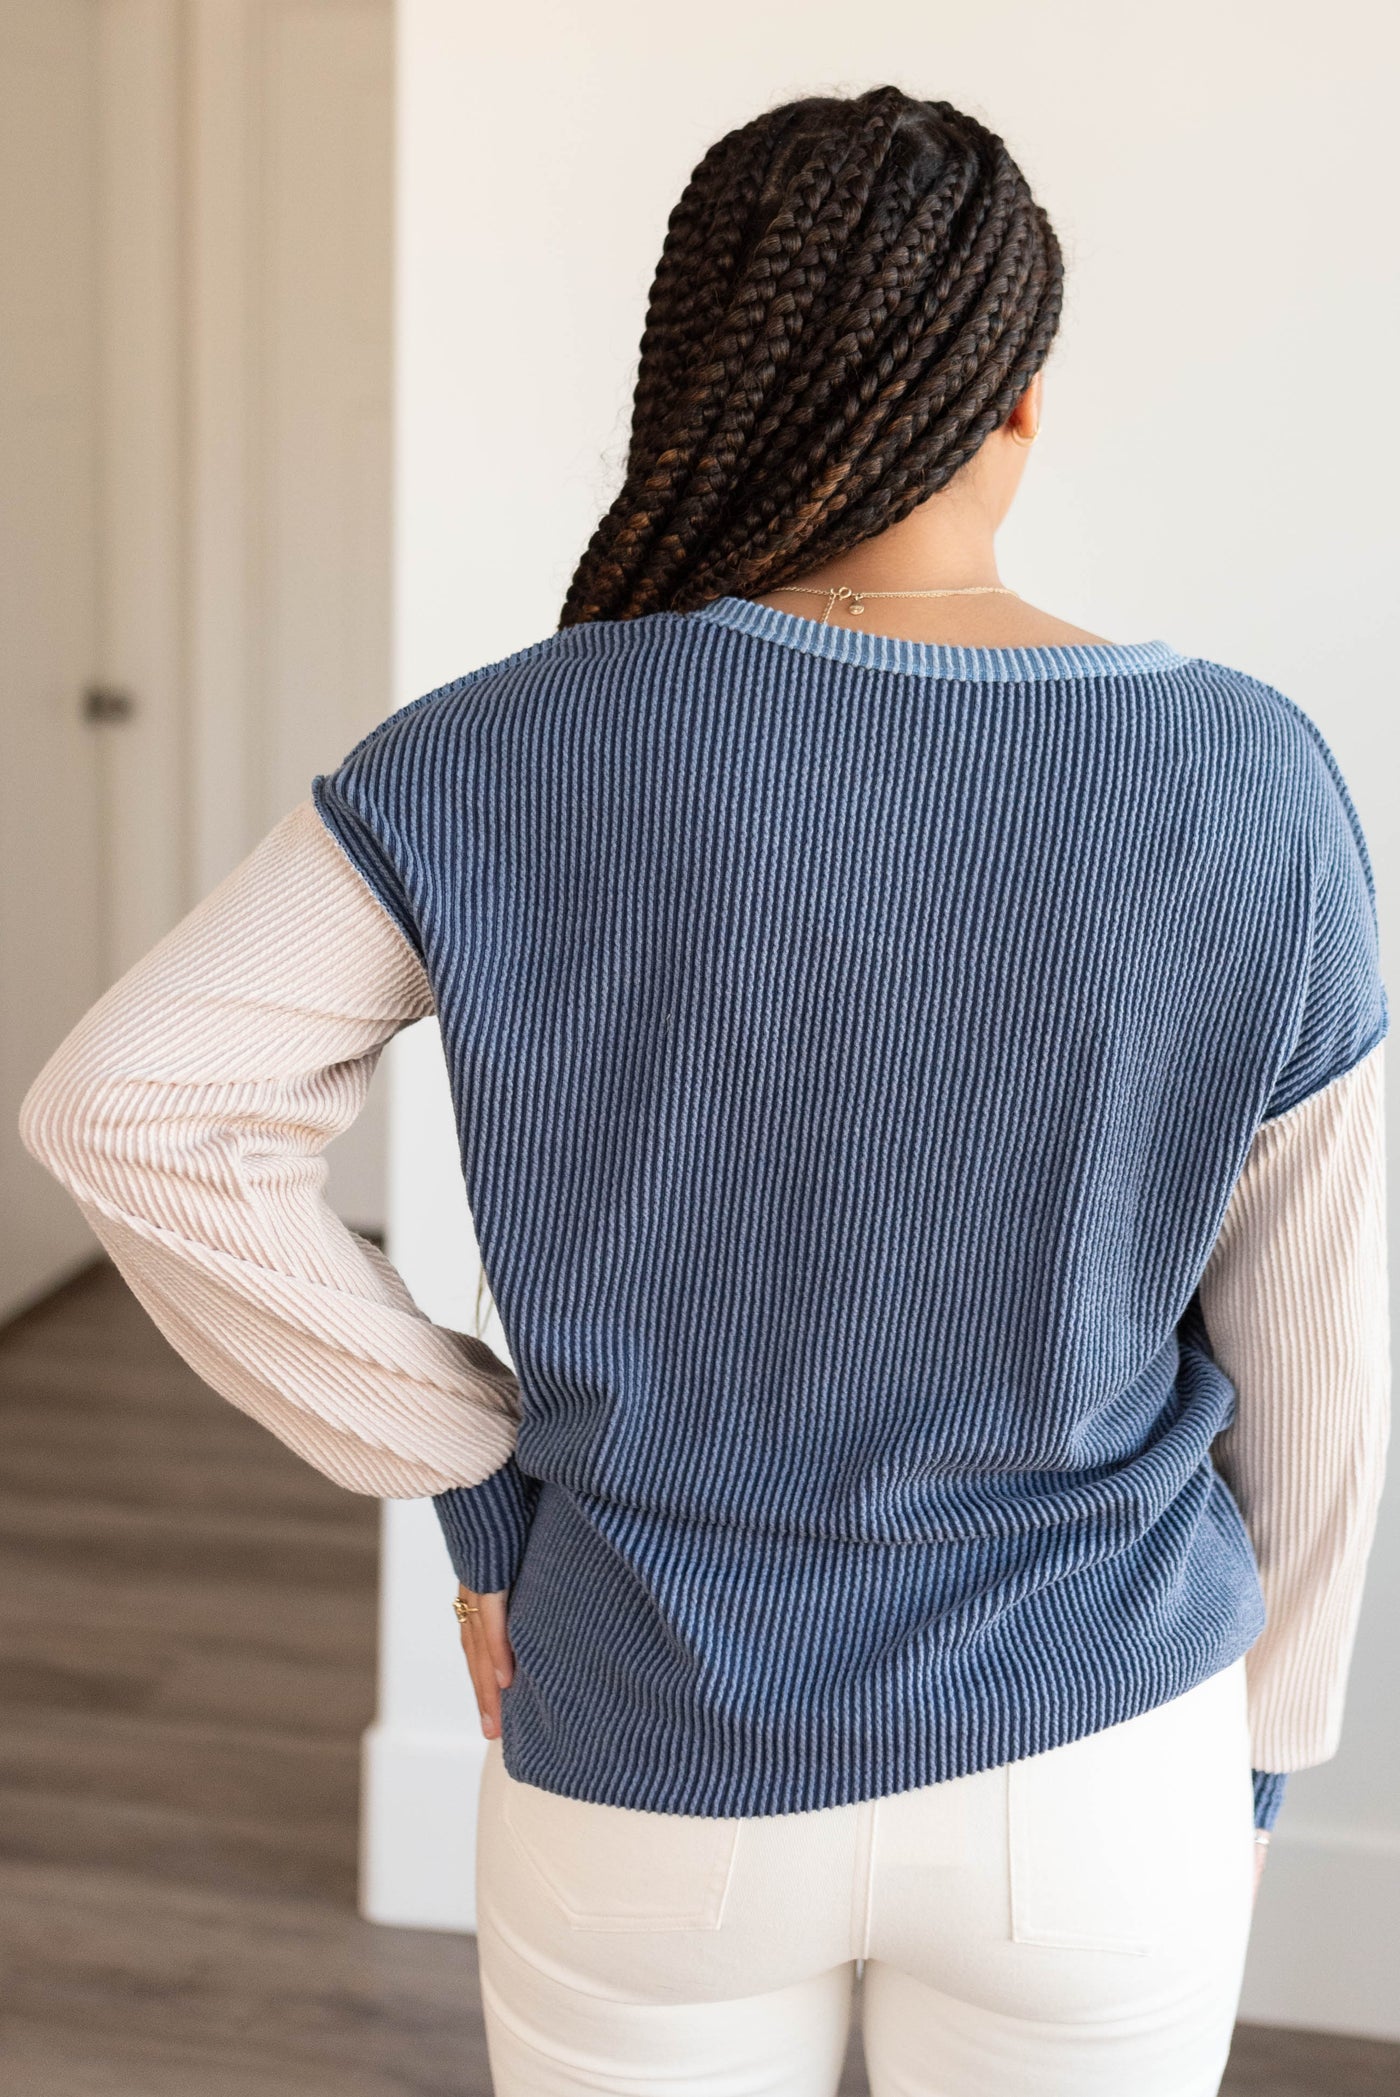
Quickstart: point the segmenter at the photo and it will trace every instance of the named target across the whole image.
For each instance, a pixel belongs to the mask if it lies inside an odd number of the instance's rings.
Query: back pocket
[[[1016,1943],[1143,1956],[1156,1949],[1162,1931],[1161,1832],[1155,1824],[1157,1759],[1138,1751],[1142,1745],[1131,1720],[1006,1767],[1011,1936]]]
[[[740,1820],[641,1811],[574,1799],[513,1779],[502,1770],[502,1818],[520,1852],[571,1926],[583,1929],[622,1931],[713,1930],[720,1927],[738,1839]]]

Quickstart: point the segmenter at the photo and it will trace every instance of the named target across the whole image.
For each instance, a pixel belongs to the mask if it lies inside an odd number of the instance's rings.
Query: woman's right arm
[[[481,1342],[429,1322],[386,1257],[340,1222],[324,1199],[324,1146],[358,1115],[378,1056],[392,1035],[433,1008],[420,958],[306,801],[293,810],[241,865],[91,1009],[56,1050],[25,1098],[20,1127],[27,1148],[70,1190],[103,1246],[164,1335],[208,1383],[343,1487],[383,1497],[419,1497],[485,1481],[508,1463],[515,1441],[520,1399],[514,1372]]]

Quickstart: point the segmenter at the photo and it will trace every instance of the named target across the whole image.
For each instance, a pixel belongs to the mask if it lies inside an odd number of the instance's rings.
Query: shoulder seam
[[[1207,658],[1193,657],[1193,662],[1220,672],[1270,699],[1285,715],[1302,729],[1314,755],[1320,760],[1339,799],[1355,843],[1374,911],[1377,906],[1374,872],[1360,816],[1337,757],[1320,725],[1300,703],[1282,690],[1251,674]]]
[[[1388,1001],[1384,1001],[1380,1022],[1363,1047],[1345,1067],[1279,1112],[1259,1122],[1256,1126],[1256,1134],[1262,1131],[1276,1129],[1294,1115],[1354,1074],[1384,1043],[1389,1033],[1389,1016]]]
[[[398,940],[405,948],[421,971],[423,967],[422,955],[378,890],[352,855],[341,832],[329,816],[325,799],[324,775],[317,775],[313,782],[312,790],[300,806],[312,809],[323,834]]]
[[[348,764],[384,734],[431,704],[455,695],[488,676],[512,667],[556,643],[562,633],[572,629],[560,629],[499,658],[464,673],[422,694],[389,713],[354,744],[331,769],[335,771]]]
[[[326,776],[318,774],[312,782],[310,800],[326,833],[346,863],[371,897],[386,920],[406,944],[421,966],[425,966],[425,957],[418,928],[407,908],[402,918],[352,851],[338,821],[334,819],[329,797],[331,783]],[[347,800],[345,804],[348,816],[367,828],[363,819]]]

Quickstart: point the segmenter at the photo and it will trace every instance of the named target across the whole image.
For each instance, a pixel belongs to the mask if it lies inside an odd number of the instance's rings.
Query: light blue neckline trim
[[[1189,659],[1165,641],[1021,647],[970,647],[899,638],[861,630],[833,626],[741,597],[723,595],[684,615],[742,631],[803,652],[853,664],[962,682],[1006,683],[1141,674],[1173,668]]]

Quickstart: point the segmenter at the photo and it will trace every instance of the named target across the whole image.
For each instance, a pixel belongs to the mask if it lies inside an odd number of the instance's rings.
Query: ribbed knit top
[[[873,1796],[1016,1759],[1118,1721],[1186,1689],[1248,1649],[1264,1621],[1255,1561],[1237,1505],[1210,1457],[1235,1395],[1207,1340],[1196,1288],[1258,1129],[1355,1067],[1386,1031],[1369,860],[1345,785],[1314,723],[1279,692],[1163,643],[979,650],[892,639],[722,597],[698,611],[567,628],[394,714],[313,789],[320,816],[423,962],[444,1040],[473,1225],[522,1392],[516,1454],[485,1483],[440,1498],[447,1531],[475,1544],[481,1584],[508,1584],[517,1669],[502,1705],[506,1765],[519,1779],[612,1804],[706,1814],[782,1812]]]

